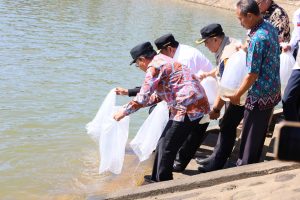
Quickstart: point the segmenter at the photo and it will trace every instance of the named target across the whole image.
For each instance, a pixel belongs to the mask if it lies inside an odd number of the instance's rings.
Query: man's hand
[[[282,46],[282,51],[284,52],[291,51],[291,46],[288,44],[283,42],[281,43],[280,44],[281,48]]]
[[[120,88],[122,87],[117,87],[115,91],[117,95],[128,95],[128,89]]]
[[[220,117],[220,113],[221,112],[217,113],[213,111],[212,110],[209,114],[210,119],[215,120],[219,118]]]
[[[223,97],[228,98],[229,98],[230,102],[235,105],[240,105],[240,99],[241,97],[235,94],[236,95],[226,96],[226,95]]]
[[[203,72],[199,74],[199,78],[202,80],[211,75],[210,74],[209,72]]]
[[[122,109],[120,110],[114,114],[113,118],[117,121],[119,121],[125,117],[126,115],[124,113]]]

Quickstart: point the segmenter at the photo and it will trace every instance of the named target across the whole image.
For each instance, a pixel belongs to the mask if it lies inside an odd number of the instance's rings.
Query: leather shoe
[[[212,171],[212,170],[207,167],[204,165],[205,166],[200,166],[198,167],[198,171],[204,173]]]
[[[144,182],[140,185],[147,185],[153,183],[157,182],[155,180],[154,182],[151,178],[151,175],[145,175],[144,178]]]
[[[179,164],[174,163],[173,166],[173,172],[183,172],[185,169]]]
[[[196,160],[197,164],[204,165],[208,164],[213,158],[211,156],[203,159],[197,157],[196,159],[195,157],[195,162]]]
[[[205,165],[201,166],[198,167],[198,171],[203,173],[219,170],[223,168],[221,167],[217,167],[217,166],[210,163],[210,164]]]

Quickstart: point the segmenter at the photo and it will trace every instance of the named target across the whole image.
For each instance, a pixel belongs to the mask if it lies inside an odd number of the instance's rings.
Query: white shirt
[[[173,57],[173,59],[184,65],[185,65],[191,68],[191,72],[194,74],[198,74],[201,71],[208,72],[212,70],[214,68],[213,67],[210,61],[197,49],[187,45],[179,44]]]
[[[294,30],[293,30],[291,39],[289,45],[294,49],[298,41],[299,48],[300,46],[300,15],[300,8],[296,10],[293,17]],[[299,51],[298,49],[298,54],[296,60],[296,62],[293,68],[294,69],[300,69],[300,63],[299,65],[300,60],[299,55]]]
[[[294,30],[293,30],[291,39],[289,44],[291,45],[292,49],[294,49],[298,41],[299,43],[300,39],[300,8],[296,10],[294,14],[293,19]]]
[[[293,68],[294,69],[295,69],[299,70],[300,68],[300,49],[299,47],[298,51],[295,64]],[[300,41],[298,44],[300,48]]]

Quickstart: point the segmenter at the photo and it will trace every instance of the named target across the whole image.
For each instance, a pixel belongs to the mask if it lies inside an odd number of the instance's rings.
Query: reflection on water
[[[118,86],[133,87],[141,84],[144,73],[128,65],[130,61],[129,50],[135,45],[146,40],[152,41],[159,36],[171,31],[180,42],[191,45],[199,35],[200,27],[212,22],[220,22],[228,35],[243,39],[245,31],[239,26],[233,13],[177,0],[109,0],[55,0],[51,1],[23,0],[16,1],[4,0],[0,2],[1,35],[0,56],[1,61],[0,100],[0,199],[54,199],[81,198],[110,191],[115,188],[134,187],[135,183],[130,170],[137,167],[136,157],[128,153],[122,176],[98,175],[98,147],[85,133],[85,124],[92,120],[102,100],[111,89]],[[141,111],[131,116],[130,133],[131,139],[147,115],[147,111]],[[198,48],[213,61],[213,55],[202,46]],[[141,174],[150,167],[140,166],[136,172]],[[129,97],[119,97],[118,102],[122,104],[128,101]]]

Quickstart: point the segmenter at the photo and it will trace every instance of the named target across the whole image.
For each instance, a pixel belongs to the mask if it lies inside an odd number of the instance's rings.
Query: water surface
[[[144,74],[133,66],[129,66],[130,59],[129,50],[137,44],[146,41],[152,41],[163,34],[170,32],[182,43],[194,46],[194,40],[198,38],[200,28],[208,23],[217,22],[222,24],[226,33],[232,37],[243,38],[245,33],[232,12],[175,0],[108,0],[55,0],[51,1],[35,0],[21,0],[17,1],[1,0],[0,5],[1,35],[0,56],[1,60],[0,95],[0,199],[49,199],[74,197],[83,198],[109,190],[106,183],[113,177],[106,175],[98,175],[98,147],[86,134],[84,125],[94,117],[103,99],[110,89],[118,86],[133,87],[141,84]],[[147,115],[147,110],[134,114],[131,119],[130,137],[132,138]],[[125,177],[129,176],[128,169],[133,167],[133,157],[128,149],[128,158],[124,171]],[[214,62],[214,56],[203,46],[197,47]],[[128,101],[128,97],[119,97],[118,102],[122,104]],[[119,188],[117,184],[109,188]]]

